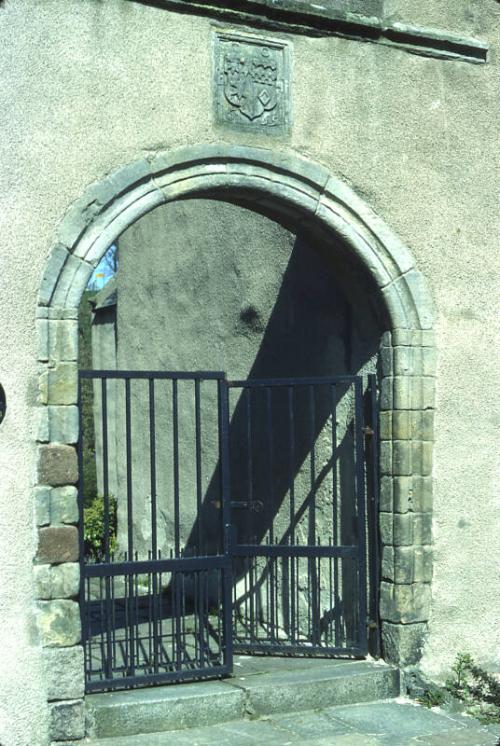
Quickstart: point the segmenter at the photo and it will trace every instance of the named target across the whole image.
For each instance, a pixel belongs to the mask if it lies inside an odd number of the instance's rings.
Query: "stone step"
[[[472,718],[446,712],[439,708],[429,709],[403,698],[389,700],[333,707],[283,714],[268,715],[257,719],[241,719],[215,725],[158,733],[102,739],[87,742],[88,746],[175,746],[278,746],[494,746],[500,734],[500,727],[485,726]]]
[[[123,738],[145,734],[160,734],[165,732],[223,723],[247,717],[255,717],[387,699],[399,695],[399,670],[380,662],[303,659],[275,659],[240,656],[235,659],[235,676],[224,680],[200,682],[88,695],[86,699],[88,736],[95,739]]]

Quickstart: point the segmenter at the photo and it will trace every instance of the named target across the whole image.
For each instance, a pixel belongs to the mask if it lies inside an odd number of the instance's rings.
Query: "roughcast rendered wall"
[[[390,10],[403,19],[440,26],[489,41],[491,49],[487,66],[415,57],[402,50],[344,39],[285,35],[293,44],[293,122],[290,137],[274,141],[252,133],[225,132],[213,126],[212,107],[211,38],[215,22],[124,0],[44,0],[6,0],[0,7],[1,140],[0,203],[0,317],[2,332],[0,379],[7,396],[7,415],[0,428],[0,637],[2,641],[2,674],[0,678],[0,742],[6,746],[43,746],[47,743],[46,694],[34,616],[32,559],[36,549],[32,487],[35,482],[37,375],[36,299],[46,259],[62,216],[88,185],[118,167],[157,150],[217,140],[295,151],[321,163],[360,194],[409,246],[434,295],[439,362],[434,478],[435,565],[430,633],[423,660],[425,671],[444,676],[457,650],[467,650],[484,663],[498,662],[498,476],[492,472],[497,461],[498,423],[493,412],[499,380],[494,351],[498,335],[495,316],[499,222],[498,129],[500,17],[496,0],[447,0],[441,3],[392,1]]]

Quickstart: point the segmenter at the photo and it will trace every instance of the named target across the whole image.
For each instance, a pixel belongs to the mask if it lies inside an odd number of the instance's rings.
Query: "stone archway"
[[[204,145],[158,154],[118,170],[93,186],[72,206],[60,224],[41,284],[38,309],[41,406],[38,431],[39,455],[36,495],[39,533],[36,578],[42,643],[48,647],[49,687],[53,723],[61,720],[64,738],[83,738],[83,665],[79,631],[78,582],[78,545],[76,491],[78,469],[75,445],[78,437],[77,366],[78,305],[91,273],[112,242],[130,225],[159,205],[181,198],[209,195],[239,197],[260,206],[293,213],[296,222],[319,227],[323,234],[338,238],[367,270],[389,323],[380,348],[381,372],[380,532],[382,545],[380,601],[379,608],[385,659],[404,665],[418,659],[430,611],[432,490],[431,486],[435,359],[430,296],[409,252],[364,202],[323,167],[296,155],[221,143]],[[66,677],[56,676],[64,669]]]

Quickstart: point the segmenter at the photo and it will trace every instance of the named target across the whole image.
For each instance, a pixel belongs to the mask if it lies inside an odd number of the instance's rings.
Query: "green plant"
[[[468,653],[459,653],[452,668],[453,676],[446,681],[446,687],[450,693],[465,704],[468,713],[474,716],[484,723],[500,723],[500,683],[493,676],[477,665]]]
[[[85,556],[87,560],[100,561],[104,557],[105,551],[105,501],[103,496],[96,496],[90,502],[87,507],[84,507],[84,546]],[[117,541],[116,537],[117,525],[117,501],[113,496],[109,496],[108,500],[109,510],[109,529],[108,533],[110,553],[115,552]]]
[[[429,687],[418,698],[417,696],[417,701],[422,705],[429,708],[440,706],[445,703],[445,695],[443,691],[437,687]]]

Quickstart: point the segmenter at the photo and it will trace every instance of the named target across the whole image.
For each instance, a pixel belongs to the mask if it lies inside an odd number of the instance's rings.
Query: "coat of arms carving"
[[[271,40],[225,34],[216,36],[216,76],[215,85],[217,122],[240,127],[272,133],[281,134],[287,131],[290,119],[289,71],[288,46]]]

